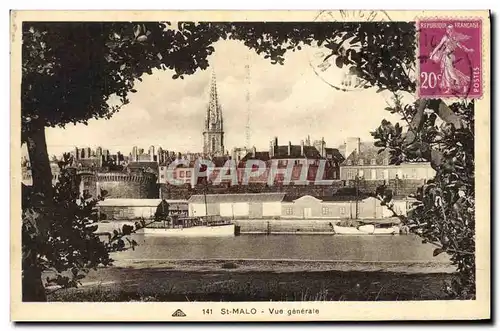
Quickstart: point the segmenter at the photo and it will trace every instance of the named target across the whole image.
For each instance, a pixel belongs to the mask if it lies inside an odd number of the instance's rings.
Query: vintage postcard
[[[488,11],[420,11],[322,10],[314,11],[12,11],[11,16],[12,128],[11,151],[11,319],[15,321],[364,321],[391,320],[473,320],[490,318],[490,15]]]

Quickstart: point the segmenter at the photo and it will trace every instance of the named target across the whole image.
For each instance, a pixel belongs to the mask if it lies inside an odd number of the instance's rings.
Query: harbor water
[[[134,249],[118,253],[113,256],[116,260],[148,260],[217,259],[260,259],[337,261],[382,262],[405,262],[409,263],[426,262],[448,262],[449,259],[445,253],[433,258],[433,251],[435,247],[429,244],[422,244],[422,239],[413,235],[370,236],[314,235],[286,235],[282,234],[260,235],[244,235],[232,237],[173,237],[151,236],[137,234],[133,237],[140,245]]]

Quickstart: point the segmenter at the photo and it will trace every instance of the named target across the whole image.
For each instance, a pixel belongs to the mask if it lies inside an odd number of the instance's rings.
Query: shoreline
[[[186,260],[132,259],[117,261],[114,266],[93,271],[82,281],[82,286],[76,289],[57,290],[49,296],[49,301],[78,302],[119,302],[142,301],[172,302],[191,301],[365,301],[390,300],[443,300],[447,298],[443,290],[444,284],[454,276],[455,269],[450,264],[431,262],[392,262],[267,260],[236,259]]]
[[[448,295],[443,291],[445,282],[449,282],[454,275],[455,268],[447,263],[415,261],[411,263],[406,262],[279,260],[225,259],[195,260],[183,260],[131,259],[116,261],[114,266],[99,269],[90,273],[83,281],[81,286],[75,289],[55,290],[49,297],[49,301],[76,302],[116,302],[147,301],[164,302],[207,301],[360,301],[400,300],[446,300]]]
[[[171,270],[182,271],[219,271],[223,263],[234,263],[239,267],[230,271],[239,272],[263,271],[270,272],[312,272],[335,271],[365,271],[392,272],[406,274],[413,274],[422,273],[426,274],[439,273],[451,273],[455,272],[455,268],[450,263],[426,261],[369,261],[347,260],[319,260],[297,259],[262,259],[240,258],[192,259],[137,259],[136,258],[115,260],[113,268],[125,268],[142,269],[149,268],[153,269],[169,267]]]

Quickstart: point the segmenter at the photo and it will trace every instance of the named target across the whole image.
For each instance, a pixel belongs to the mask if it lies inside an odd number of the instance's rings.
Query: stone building
[[[348,138],[345,147],[346,160],[340,164],[340,179],[348,181],[353,180],[357,177],[362,180],[384,180],[386,181],[395,179],[404,180],[423,180],[433,178],[435,173],[429,162],[421,162],[403,163],[399,165],[390,165],[390,156],[387,150],[379,153],[380,148],[374,146],[373,143],[361,143],[359,138]]]
[[[270,171],[275,164],[277,169],[282,169],[291,166],[292,170],[291,175],[291,181],[298,185],[311,184],[317,179],[326,180],[334,180],[339,178],[339,165],[344,159],[337,149],[327,148],[323,138],[318,145],[312,146],[301,140],[300,145],[295,145],[290,142],[286,145],[279,145],[277,136],[270,143],[269,151],[256,151],[255,148],[239,161],[238,173],[240,179],[248,161],[255,160],[263,161],[266,165],[266,171],[262,173],[259,177],[252,177],[250,182],[257,183],[267,183],[270,175]],[[284,181],[284,173],[273,175],[276,184]],[[305,181],[301,177],[304,163],[307,163],[308,169]],[[318,176],[318,171],[323,173]]]
[[[138,172],[131,173],[115,172],[94,172],[80,173],[81,178],[80,187],[81,192],[87,190],[88,193],[95,197],[99,196],[102,190],[108,191],[106,197],[113,199],[119,198],[124,199],[155,199],[159,198],[159,188],[157,182],[157,177],[155,174],[147,172]]]

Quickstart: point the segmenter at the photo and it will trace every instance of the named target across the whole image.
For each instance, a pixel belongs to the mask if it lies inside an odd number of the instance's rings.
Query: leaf
[[[98,225],[97,224],[93,225],[86,228],[91,232],[93,232],[97,231],[98,227]]]
[[[440,254],[444,252],[446,252],[446,250],[441,248],[437,248],[433,251],[433,255],[434,257],[439,255]]]
[[[134,30],[134,36],[137,38],[141,32],[141,26],[139,25],[137,25]]]
[[[338,68],[342,68],[343,66],[343,61],[342,57],[338,56],[335,60],[335,62]]]
[[[128,235],[132,233],[133,229],[133,227],[129,225],[125,224],[124,224],[122,228],[122,231],[123,235]]]
[[[351,45],[354,45],[360,43],[361,39],[360,40],[359,36],[355,36],[350,42]]]

